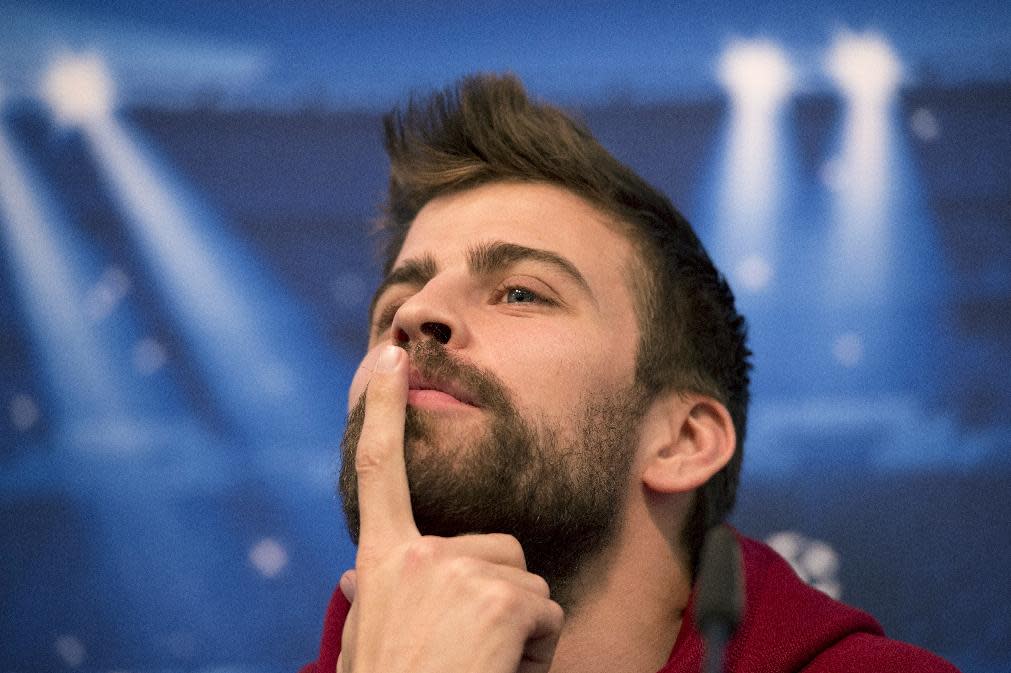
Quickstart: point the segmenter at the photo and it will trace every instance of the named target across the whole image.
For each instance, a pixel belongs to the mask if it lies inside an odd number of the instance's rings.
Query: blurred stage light
[[[128,297],[133,280],[65,218],[47,193],[45,181],[36,176],[0,126],[0,246],[31,324],[30,343],[44,368],[39,379],[47,385],[41,412],[32,398],[18,398],[8,411],[20,430],[29,430],[44,413],[53,450],[32,458],[31,469],[0,475],[1,489],[31,481],[34,497],[44,487],[87,504],[93,547],[106,551],[96,558],[95,576],[116,578],[126,608],[136,616],[138,632],[153,632],[167,624],[185,623],[199,633],[221,633],[214,621],[216,611],[210,570],[229,563],[219,529],[192,525],[178,505],[195,492],[218,492],[249,475],[249,443],[224,441],[219,433],[212,437],[200,423],[212,414],[195,417],[167,369],[169,350],[139,329]],[[158,290],[164,290],[178,310],[173,316],[182,335],[206,338],[193,346],[210,353],[203,373],[209,389],[220,393],[222,379],[254,387],[265,367],[266,388],[275,391],[288,383],[275,360],[306,355],[299,347],[309,327],[272,310],[250,311],[239,325],[229,319],[259,287],[256,269],[236,268],[234,250],[218,243],[216,228],[171,189],[171,174],[160,172],[116,118],[109,76],[97,56],[55,62],[41,88],[58,122],[78,126],[114,199],[118,197],[127,224],[154,248],[141,251],[166,258],[160,265],[145,258]],[[325,385],[311,385],[311,395],[277,400],[296,421],[284,426],[275,416],[244,407],[248,427],[289,431],[289,456],[325,445],[290,430],[300,422],[331,444],[338,431],[337,403],[325,394],[338,388],[336,376]],[[56,646],[67,667],[86,660],[81,638],[65,635]],[[267,553],[265,569],[276,574],[287,559]],[[298,379],[300,387],[330,364],[322,357],[310,360],[319,371]],[[272,339],[270,352],[255,347],[280,330],[289,340]],[[213,356],[226,353],[220,364]]]
[[[830,289],[835,299],[862,302],[883,296],[892,244],[888,220],[895,197],[895,130],[898,125],[895,110],[897,88],[901,81],[903,68],[895,52],[883,36],[873,33],[857,34],[845,30],[837,35],[824,60],[825,70],[844,96],[845,110],[837,157],[829,162],[822,174],[833,191],[833,239],[830,252]]]
[[[74,669],[80,667],[86,658],[87,652],[83,644],[76,636],[70,635],[60,635],[56,640],[54,646],[59,657],[67,667]]]
[[[737,41],[730,44],[722,56],[718,70],[719,81],[729,92],[735,105],[746,109],[767,110],[776,108],[786,99],[793,87],[795,77],[791,66],[783,50],[773,42],[765,40]]]
[[[263,577],[270,579],[275,577],[287,566],[289,559],[286,549],[276,540],[268,537],[260,540],[248,552],[249,561]]]
[[[864,342],[863,338],[860,334],[853,332],[848,332],[838,336],[832,346],[832,353],[837,362],[844,367],[849,368],[853,368],[859,365],[864,356]]]
[[[177,327],[202,370],[205,382],[215,391],[218,405],[238,428],[257,428],[249,433],[257,437],[294,430],[322,433],[333,424],[332,408],[317,392],[337,389],[334,379],[322,386],[312,383],[321,372],[322,351],[306,357],[305,349],[292,347],[312,332],[311,328],[278,308],[286,298],[262,279],[263,273],[235,240],[229,240],[217,223],[156,162],[114,114],[114,87],[108,70],[98,54],[58,56],[45,75],[41,89],[56,118],[62,124],[79,126],[95,157],[113,197],[119,202],[135,243],[164,294]],[[123,283],[107,283],[89,296],[88,316],[99,321],[114,308]],[[134,354],[135,372],[152,375],[163,363],[151,348],[142,348]],[[288,361],[301,358],[296,377]]]
[[[754,254],[743,259],[737,266],[734,271],[736,276],[740,281],[745,289],[751,292],[760,292],[767,288],[772,279],[773,270],[767,260]]]
[[[828,186],[828,235],[825,242],[823,264],[825,296],[823,322],[835,339],[825,345],[836,363],[838,376],[832,378],[841,389],[868,388],[861,372],[875,370],[874,382],[883,390],[924,390],[933,374],[939,328],[935,319],[947,275],[920,179],[906,140],[898,93],[905,68],[887,39],[880,34],[845,31],[838,33],[824,60],[825,69],[842,94],[843,112],[833,155],[822,174]],[[936,137],[940,130],[935,118],[927,111],[913,114],[911,131],[923,138]]]
[[[938,139],[941,134],[941,126],[935,114],[928,109],[924,108],[919,108],[910,116],[910,127],[915,136],[922,142],[932,142]]]
[[[37,424],[41,418],[41,412],[35,400],[32,396],[22,393],[14,396],[9,405],[9,418],[11,423],[18,432],[25,432],[29,430]]]
[[[153,338],[148,337],[140,340],[135,344],[132,353],[133,369],[143,376],[149,376],[160,370],[168,361],[168,355],[165,347]]]
[[[784,144],[782,113],[796,80],[793,69],[784,51],[776,44],[766,40],[735,41],[725,50],[718,67],[718,76],[730,99],[730,119],[722,154],[722,166],[717,181],[716,236],[715,246],[724,265],[733,270],[737,285],[752,293],[765,290],[773,279],[776,265],[775,244],[785,182],[792,180],[792,172],[787,167],[789,153]]]
[[[101,250],[81,232],[59,207],[45,182],[0,125],[0,246],[11,271],[17,299],[24,312],[33,368],[38,370],[40,413],[45,415],[56,438],[76,450],[108,452],[120,456],[148,448],[146,424],[154,417],[160,421],[170,414],[186,414],[179,391],[171,379],[151,380],[156,371],[139,372],[131,366],[131,346],[145,335],[133,306],[126,301],[131,280],[119,267],[103,264]]]
[[[877,33],[856,34],[849,31],[843,31],[837,35],[825,59],[826,71],[840,89],[854,105],[883,105],[889,103],[902,79],[903,68],[896,54],[886,39]]]
[[[41,91],[43,97],[51,107],[58,122],[64,125],[78,125],[108,117],[112,113],[114,106],[115,88],[110,74],[102,57],[95,53],[81,54],[62,54],[56,57],[44,75]]]
[[[161,167],[152,154],[115,114],[115,93],[111,75],[99,54],[59,55],[45,74],[41,89],[57,120],[80,127],[112,197],[118,202],[138,250],[163,295],[177,330],[186,342],[218,404],[236,427],[259,439],[299,432],[322,438],[335,432],[337,420],[331,410],[339,404],[322,393],[339,389],[341,377],[333,353],[313,337],[315,329],[237,240],[228,236],[223,227],[171,173]],[[99,322],[116,305],[115,287],[103,288],[89,297],[88,316]],[[154,373],[158,359],[144,356],[137,373]],[[346,353],[346,363],[357,359]]]
[[[108,318],[123,303],[130,291],[131,285],[131,280],[123,270],[115,265],[106,268],[99,280],[92,285],[85,294],[83,305],[85,314],[91,322],[98,323]]]
[[[0,235],[29,323],[45,382],[53,401],[59,407],[53,417],[75,421],[95,415],[105,415],[122,411],[121,395],[111,376],[115,364],[91,330],[82,309],[82,288],[88,275],[89,255],[82,242],[75,239],[70,228],[53,206],[41,180],[35,175],[8,137],[4,128],[0,130]]]
[[[296,435],[322,438],[337,431],[333,407],[337,404],[323,393],[339,389],[339,376],[331,353],[313,339],[314,329],[238,240],[228,235],[224,227],[153,155],[120,119],[109,113],[103,117],[96,114],[80,120],[81,129],[111,194],[120,207],[133,244],[163,297],[174,327],[192,356],[208,389],[213,393],[217,412],[222,412],[232,428],[250,439],[269,441]],[[144,346],[134,354],[135,371],[145,375],[160,370],[165,354]],[[92,313],[100,318],[106,305],[99,301]]]

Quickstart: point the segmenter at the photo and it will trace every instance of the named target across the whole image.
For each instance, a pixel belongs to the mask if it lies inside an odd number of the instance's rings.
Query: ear
[[[652,428],[647,437],[645,463],[642,478],[644,484],[657,493],[691,492],[701,486],[728,463],[736,447],[736,434],[731,416],[725,406],[717,400],[703,395],[673,393],[656,401],[658,405],[650,415]]]

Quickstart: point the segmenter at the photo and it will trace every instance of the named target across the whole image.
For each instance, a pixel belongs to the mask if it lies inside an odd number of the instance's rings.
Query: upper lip
[[[434,390],[448,394],[463,403],[473,406],[478,406],[473,394],[457,383],[453,381],[427,376],[412,366],[409,371],[409,389],[414,390]]]

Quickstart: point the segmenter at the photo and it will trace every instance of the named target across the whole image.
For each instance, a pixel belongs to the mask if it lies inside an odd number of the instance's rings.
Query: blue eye
[[[540,297],[535,293],[525,288],[518,287],[508,289],[505,295],[506,303],[528,303],[540,301]]]

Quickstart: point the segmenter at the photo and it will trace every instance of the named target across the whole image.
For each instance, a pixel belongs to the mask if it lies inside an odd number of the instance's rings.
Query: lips
[[[423,375],[417,368],[411,367],[409,374],[409,400],[413,403],[423,402],[432,403],[446,403],[451,404],[455,403],[475,407],[479,406],[473,394],[455,382]]]

